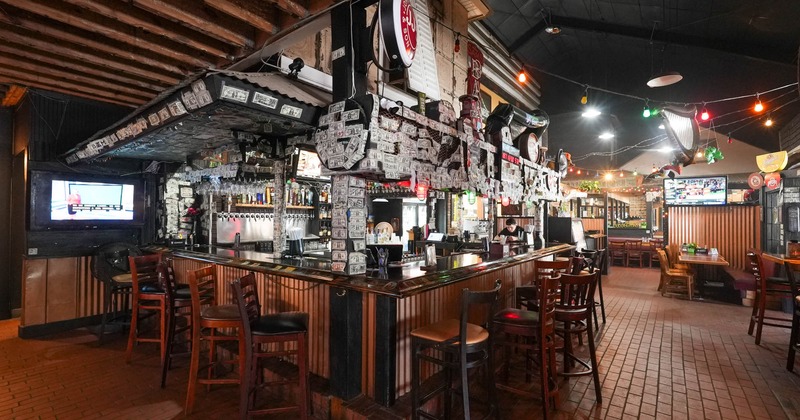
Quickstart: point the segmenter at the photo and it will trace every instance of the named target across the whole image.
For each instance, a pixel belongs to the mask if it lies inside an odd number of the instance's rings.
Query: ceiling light
[[[668,71],[655,76],[648,80],[647,85],[652,88],[669,86],[678,82],[684,78],[678,72],[672,71]]]
[[[524,71],[520,71],[517,76],[517,79],[519,83],[525,83],[527,80],[527,76]]]
[[[388,200],[385,198],[376,198],[371,201],[374,203],[388,203]]]
[[[603,132],[603,133],[599,135],[599,138],[603,140],[606,140],[611,139],[615,137],[613,133],[607,132]]]
[[[764,123],[765,126],[767,127],[771,127],[774,123],[774,122],[771,117],[772,116],[768,116]]]
[[[591,107],[581,114],[584,117],[589,118],[593,118],[598,116],[602,113],[601,112],[595,108]]]
[[[642,116],[645,118],[649,118],[651,115],[651,111],[649,107],[645,105],[645,106],[643,109]]]
[[[560,33],[561,31],[560,27],[554,26],[550,25],[552,26],[548,26],[545,28],[545,32],[552,35],[556,35]]]
[[[589,87],[585,88],[583,95],[580,100],[581,104],[586,105],[588,102],[588,88]]]
[[[610,181],[612,179],[613,175],[611,173],[607,173],[604,175],[604,179],[608,181]]]
[[[674,150],[672,148],[668,146],[666,146],[659,148],[658,151],[664,153],[670,153]]]
[[[705,107],[704,109],[703,107],[702,113],[701,111],[700,117],[702,121],[708,121],[710,118],[710,114]]]
[[[664,130],[665,128],[664,124],[661,124],[657,127],[660,129]]]
[[[764,109],[764,107],[761,101],[759,100],[758,100],[754,107],[754,111],[757,113],[759,113],[763,111]]]

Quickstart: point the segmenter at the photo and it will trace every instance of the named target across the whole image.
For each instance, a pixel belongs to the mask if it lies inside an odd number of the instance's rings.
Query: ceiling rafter
[[[219,16],[212,15],[192,1],[178,0],[172,0],[168,2],[157,0],[133,0],[135,5],[156,15],[171,19],[184,25],[204,32],[213,37],[240,47],[253,48],[255,43],[251,38],[229,29],[234,26],[230,19],[223,19]]]
[[[47,70],[47,77],[57,77],[74,82],[108,89],[112,91],[117,91],[131,95],[131,97],[137,97],[143,99],[151,99],[154,95],[149,95],[141,90],[107,82],[97,80],[93,78],[84,76],[66,71],[51,68]],[[32,63],[23,61],[16,60],[15,58],[0,54],[0,68],[5,68],[28,72],[31,74],[41,74],[43,68]]]
[[[3,92],[4,93],[2,101],[0,104],[0,106],[7,107],[12,107],[17,105],[22,99],[27,91],[27,88],[15,84],[11,84],[8,90]]]
[[[309,10],[301,5],[297,2],[292,0],[269,0],[270,3],[272,3],[281,10],[293,16],[300,18],[304,18],[309,16]]]
[[[199,59],[195,56],[184,53],[175,49],[168,48],[164,43],[151,40],[146,36],[135,36],[134,32],[120,29],[120,25],[114,25],[106,18],[98,16],[93,18],[85,14],[79,16],[69,11],[58,8],[53,4],[47,5],[30,1],[22,2],[11,0],[0,0],[2,2],[40,16],[46,17],[73,27],[91,31],[135,47],[144,49],[168,58],[177,59],[191,64],[196,67],[208,67],[211,63]],[[46,30],[57,35],[54,37],[64,37],[69,36],[75,39],[76,35],[68,33],[64,30],[53,27],[48,28],[46,24],[33,22],[29,19],[13,15],[12,20],[20,20],[20,26],[25,27],[36,26],[37,31]],[[146,57],[141,57],[142,62],[149,61],[148,65],[161,68],[171,72],[186,75],[188,72],[175,66],[171,66]],[[69,42],[81,43],[81,41],[73,41]]]
[[[92,75],[101,79],[118,82],[126,85],[155,92],[160,92],[164,87],[137,79],[120,72],[110,72],[106,70],[85,65],[80,62],[65,58],[51,55],[40,54],[35,50],[27,46],[23,47],[6,42],[0,44],[0,53],[11,54],[18,57],[23,60],[30,60],[42,63],[43,67],[61,68]]]
[[[129,4],[120,2],[112,3],[101,0],[63,0],[70,3],[136,28],[140,28],[146,31],[163,37],[209,55],[227,60],[235,58],[225,43],[191,29],[178,25],[169,25],[171,22]]]
[[[178,83],[180,79],[150,70],[143,69],[133,65],[108,58],[99,57],[67,44],[61,43],[56,39],[51,41],[47,41],[29,36],[20,34],[18,28],[10,30],[0,25],[0,36],[7,42],[11,42],[30,46],[57,56],[64,56],[73,58],[79,60],[89,62],[102,66],[136,75],[147,79],[171,85]]]
[[[140,105],[146,102],[146,99],[137,98],[122,94],[95,88],[81,84],[72,83],[46,76],[13,70],[8,68],[0,68],[0,78],[7,78],[12,79],[26,85],[45,85],[49,88],[58,87],[62,91],[66,90],[77,96],[100,98],[117,101],[120,103],[131,105],[132,104]]]
[[[123,48],[119,48],[106,42],[73,33],[62,27],[61,28],[48,25],[40,20],[35,20],[20,16],[14,16],[12,20],[7,20],[0,16],[0,21],[5,21],[10,24],[38,33],[63,40],[75,44],[84,46],[94,50],[104,52],[122,58],[139,62],[146,65],[164,70],[173,73],[184,74],[185,70],[179,67],[161,60],[157,60],[147,56],[148,50],[130,49],[127,44]],[[177,59],[189,58],[198,66],[204,67],[203,62],[181,53],[176,53]],[[133,42],[128,44],[135,45]]]
[[[229,0],[205,0],[205,4],[227,15],[240,20],[258,29],[271,35],[278,31],[277,25],[263,14],[260,14],[250,9],[250,3],[240,3]]]

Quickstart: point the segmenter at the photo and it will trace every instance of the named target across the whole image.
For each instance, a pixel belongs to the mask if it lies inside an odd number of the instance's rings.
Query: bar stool
[[[196,270],[188,271],[188,280],[192,303],[192,332],[190,372],[185,410],[187,415],[191,414],[194,407],[196,388],[198,383],[207,385],[208,389],[213,384],[241,384],[241,380],[245,377],[245,363],[241,363],[241,357],[245,354],[246,348],[245,341],[241,336],[242,321],[237,306],[232,304],[222,305],[217,305],[216,290],[217,282],[216,267],[212,265]],[[216,360],[217,353],[216,349],[217,345],[230,343],[238,340],[238,351],[239,359],[234,361],[220,362]],[[214,378],[212,374],[215,367],[221,364],[238,364],[239,377],[234,378]],[[207,342],[209,347],[208,365],[200,367],[200,358],[201,346],[203,342]],[[237,335],[217,334],[217,330],[232,329],[237,329]],[[199,378],[198,372],[204,368],[207,372],[207,378]]]
[[[308,313],[290,312],[262,315],[257,292],[255,276],[252,272],[241,278],[233,281],[231,285],[243,327],[245,352],[242,356],[247,370],[240,391],[240,418],[246,419],[253,415],[276,414],[287,412],[299,411],[301,420],[309,419],[310,405],[310,394],[308,359]],[[296,355],[299,372],[299,401],[297,405],[288,407],[274,407],[259,409],[254,409],[258,378],[262,377],[259,364],[262,359],[286,357]],[[288,380],[263,382],[260,386],[273,386],[287,384]],[[296,349],[286,349],[285,343],[297,342]],[[279,344],[283,346],[270,350],[262,345]]]
[[[660,276],[660,281],[658,289],[663,297],[668,294],[686,295],[690,301],[693,299],[694,283],[694,277],[692,273],[687,271],[676,269],[670,269],[669,264],[665,250],[659,249],[655,252],[659,255]]]
[[[125,362],[130,363],[134,345],[143,342],[153,342],[159,344],[160,358],[162,366],[166,361],[167,306],[165,294],[159,283],[159,273],[157,268],[161,261],[160,253],[140,256],[128,256],[131,271],[132,287],[132,311],[128,342],[125,354]],[[158,316],[158,331],[156,336],[140,335],[140,322],[154,316]]]
[[[537,260],[534,262],[535,270],[535,278],[527,284],[532,285],[536,285],[545,277],[551,277],[555,274],[562,273],[566,273],[571,267],[571,259],[559,259],[552,261]],[[536,295],[532,295],[532,299],[530,301],[525,295],[521,296],[517,295],[516,298],[518,308],[524,308],[529,310],[536,311],[538,307]]]
[[[500,365],[505,383],[494,382],[496,387],[522,396],[535,396],[533,393],[508,385],[511,354],[511,348],[524,351],[525,363],[525,381],[530,383],[534,361],[539,363],[540,395],[542,400],[544,418],[548,419],[551,403],[556,409],[558,404],[558,393],[555,346],[555,305],[559,295],[559,279],[560,273],[555,272],[554,277],[542,276],[537,285],[518,286],[514,291],[518,298],[527,295],[529,300],[537,300],[538,312],[513,308],[508,308],[500,311],[493,317],[492,332],[495,347],[503,347],[504,357]]]
[[[753,334],[754,327],[756,327],[756,335],[755,344],[760,345],[762,329],[764,325],[785,328],[791,328],[790,320],[781,317],[765,316],[767,296],[770,295],[781,297],[792,297],[789,281],[785,279],[774,277],[765,278],[763,262],[760,252],[754,249],[749,249],[746,253],[746,257],[748,266],[755,279],[755,289],[756,295],[750,320],[748,331],[749,336]]]
[[[786,368],[788,371],[792,372],[794,368],[795,356],[797,351],[800,350],[800,280],[796,277],[800,268],[800,264],[785,261],[785,265],[789,282],[790,282],[793,306],[792,327],[790,338],[789,349]]]
[[[92,257],[90,268],[93,276],[104,284],[103,303],[103,311],[100,329],[98,333],[98,342],[102,344],[107,324],[123,317],[116,313],[120,307],[127,308],[132,288],[132,282],[128,257],[142,254],[138,247],[132,244],[121,242],[115,242],[100,246]],[[130,325],[127,321],[118,324]],[[126,310],[124,317],[128,315]]]
[[[191,331],[191,307],[192,303],[190,291],[188,287],[179,287],[189,285],[176,285],[174,273],[171,259],[167,259],[159,264],[157,268],[159,274],[160,286],[165,293],[167,321],[166,348],[165,362],[162,365],[161,388],[165,388],[167,373],[171,366],[172,359],[177,355],[174,350],[175,344],[175,337],[180,334]],[[191,345],[191,338],[185,340],[186,345]],[[183,325],[178,326],[179,323]]]
[[[590,271],[598,270],[599,274],[597,280],[597,288],[599,296],[599,301],[595,301],[594,316],[595,324],[596,328],[599,328],[597,313],[597,307],[600,307],[601,311],[602,320],[605,325],[606,321],[606,317],[602,285],[602,277],[604,266],[607,262],[606,257],[606,249],[590,250],[582,249],[580,254],[591,259]]]
[[[560,287],[560,299],[555,305],[555,320],[561,324],[556,324],[556,332],[563,336],[564,341],[563,354],[563,363],[564,367],[562,375],[567,377],[583,375],[589,375],[593,377],[597,403],[602,402],[601,388],[599,380],[593,329],[591,319],[591,311],[594,307],[594,294],[599,270],[592,273],[574,275],[568,274],[562,274],[559,279]],[[589,360],[585,361],[577,357],[573,351],[572,340],[572,334],[581,334],[587,332],[589,352]],[[570,372],[570,366],[575,363],[580,364],[585,369],[577,372]]]
[[[452,388],[451,379],[453,370],[460,371],[463,415],[466,420],[471,419],[468,370],[475,367],[486,366],[484,370],[487,376],[484,383],[488,385],[488,417],[496,414],[496,399],[494,394],[492,360],[492,338],[489,330],[492,317],[497,311],[501,284],[501,280],[496,280],[494,289],[486,291],[471,291],[467,289],[462,289],[460,319],[446,319],[411,331],[412,359],[412,419],[418,420],[421,416],[434,419],[439,418],[422,410],[422,405],[444,391],[444,419],[451,418],[450,407]],[[445,372],[445,381],[423,395],[421,387],[420,364],[423,360],[441,366]],[[469,323],[471,313],[476,318],[480,318],[478,323]],[[431,354],[426,354],[426,350],[432,350]]]

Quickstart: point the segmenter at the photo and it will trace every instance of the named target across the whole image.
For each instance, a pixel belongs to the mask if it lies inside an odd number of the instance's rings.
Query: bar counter
[[[382,271],[375,270],[364,275],[352,276],[331,272],[329,260],[317,257],[291,258],[275,258],[271,253],[216,247],[201,246],[190,249],[183,247],[147,246],[142,249],[151,252],[168,252],[175,257],[222,265],[257,272],[313,282],[321,282],[344,289],[391,296],[397,298],[403,298],[467,279],[478,274],[487,274],[505,267],[552,255],[571,251],[575,246],[561,244],[538,250],[532,250],[507,257],[492,257],[487,253],[465,253],[437,258],[437,266],[426,269],[421,262],[412,262],[396,267],[391,266]]]

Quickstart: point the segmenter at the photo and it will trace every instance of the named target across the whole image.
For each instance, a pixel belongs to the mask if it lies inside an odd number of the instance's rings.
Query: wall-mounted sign
[[[774,173],[769,173],[765,175],[765,179],[764,179],[767,191],[771,191],[775,190],[779,188],[781,183],[781,175],[777,172],[772,172]]]
[[[782,170],[785,168],[788,162],[788,153],[785,151],[780,151],[756,156],[756,161],[759,168],[764,172],[774,172]]]
[[[417,48],[417,24],[415,15],[412,4],[410,0],[381,0],[380,5],[380,19],[383,42],[389,56],[391,68],[396,66],[408,67],[412,64]]]
[[[761,174],[757,172],[753,173],[748,176],[748,184],[752,189],[757,190],[761,188],[764,184],[764,180]]]

